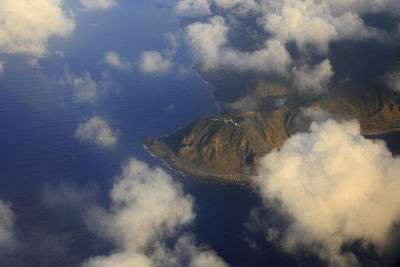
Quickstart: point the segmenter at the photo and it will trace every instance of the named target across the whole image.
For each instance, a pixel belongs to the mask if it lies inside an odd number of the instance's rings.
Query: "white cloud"
[[[390,0],[375,1],[359,0],[336,0],[332,1],[318,0],[274,0],[270,1],[218,0],[197,1],[187,0],[179,0],[175,9],[192,16],[200,16],[197,21],[186,27],[187,42],[192,52],[194,58],[206,71],[221,68],[231,70],[248,71],[266,74],[277,74],[284,78],[295,75],[310,79],[309,75],[302,75],[310,72],[325,71],[325,78],[330,75],[327,62],[313,67],[306,66],[315,64],[315,56],[328,55],[330,44],[348,40],[364,41],[373,39],[384,42],[391,39],[385,30],[370,26],[363,20],[365,14],[381,12],[388,12],[396,16],[400,14],[400,5],[398,1]],[[257,42],[252,50],[233,48],[241,42],[234,38],[242,34]],[[325,82],[322,75],[316,86],[307,91],[320,91]],[[297,45],[298,50],[290,49],[291,55],[285,47],[291,47],[292,42]],[[203,19],[205,15],[209,18],[208,22]],[[245,22],[240,18],[245,16]],[[305,67],[298,66],[305,63]]]
[[[93,103],[97,101],[100,97],[104,95],[114,87],[116,87],[111,78],[109,73],[106,71],[102,73],[102,81],[97,81],[93,80],[91,74],[87,72],[83,75],[77,75],[70,72],[67,66],[65,68],[64,75],[60,81],[60,85],[69,85],[73,90],[74,97],[77,102],[84,102]]]
[[[308,133],[298,133],[289,138],[281,148],[270,153],[261,160],[262,166],[259,171],[259,176],[254,179],[259,191],[267,206],[275,208],[292,220],[286,229],[269,228],[268,233],[281,233],[282,237],[280,244],[286,251],[295,253],[299,249],[317,253],[332,266],[354,266],[358,261],[351,251],[341,252],[343,244],[359,241],[362,249],[366,249],[368,244],[374,244],[376,253],[380,255],[385,251],[394,223],[398,223],[400,218],[400,158],[392,156],[383,141],[376,141],[364,138],[360,133],[360,127],[356,121],[339,122],[329,119],[324,122],[313,122]]]
[[[88,72],[84,75],[82,76],[78,76],[71,74],[67,70],[65,74],[66,81],[74,90],[74,95],[75,99],[79,102],[93,102],[97,100],[98,96],[99,87],[97,83],[93,81],[91,76]]]
[[[163,73],[168,72],[171,67],[173,66],[173,62],[169,59],[162,56],[159,52],[155,51],[146,51],[148,52],[143,52],[140,57],[141,57],[139,64],[140,70],[144,73]]]
[[[327,86],[333,74],[332,68],[329,60],[327,59],[317,65],[311,68],[306,65],[299,68],[293,68],[294,80],[294,85],[301,93],[314,94],[319,94],[327,91]]]
[[[0,61],[0,76],[1,78],[4,74],[4,62],[2,61]]]
[[[216,16],[210,19],[208,23],[203,23],[197,22],[187,27],[187,36],[189,44],[193,52],[194,57],[201,63],[204,69],[213,69],[223,67],[244,71],[248,70],[265,73],[271,73],[276,72],[281,74],[285,74],[287,69],[291,62],[290,55],[282,44],[277,40],[272,39],[265,42],[264,46],[258,50],[250,52],[242,52],[231,48],[227,46],[228,40],[228,28],[223,17]]]
[[[184,194],[180,184],[175,183],[169,175],[159,168],[151,169],[144,163],[136,160],[131,160],[123,169],[122,176],[117,178],[110,194],[113,205],[110,213],[103,210],[98,210],[92,213],[90,220],[95,228],[95,232],[101,231],[101,235],[108,238],[129,250],[136,250],[144,247],[153,237],[169,235],[173,234],[178,228],[192,221],[194,217],[192,209],[192,198]]]
[[[112,130],[106,121],[97,116],[95,116],[90,119],[84,123],[79,124],[79,126],[75,132],[75,136],[83,140],[105,147],[109,147],[113,146],[117,143],[117,139],[118,131]]]
[[[220,47],[227,44],[227,39],[228,27],[226,26],[224,18],[220,16],[216,16],[209,19],[209,23],[204,23],[198,22],[188,26],[186,30],[189,43],[194,55],[197,60],[203,63],[206,68],[211,68],[215,67],[219,65],[219,59]]]
[[[305,53],[309,45],[313,45],[312,49],[316,48],[321,53],[327,53],[330,42],[345,39],[350,39],[354,40],[372,38],[377,34],[376,30],[366,26],[361,18],[356,13],[346,12],[334,16],[331,12],[328,4],[324,2],[320,3],[312,0],[302,1],[298,0],[292,1],[283,1],[282,7],[276,12],[264,15],[263,24],[265,29],[273,34],[283,42],[295,41],[300,49]]]
[[[81,3],[86,9],[91,10],[99,9],[102,10],[106,10],[110,9],[119,5],[117,1],[113,0],[81,0]]]
[[[242,71],[251,71],[263,73],[278,73],[286,76],[288,66],[292,63],[291,57],[282,43],[277,40],[271,39],[273,40],[268,40],[262,48],[258,50],[250,52],[241,52],[231,49],[223,49],[221,55],[221,59],[220,61],[223,66]]]
[[[116,52],[110,51],[106,53],[105,58],[106,63],[111,66],[120,70],[125,71],[129,71],[131,67],[131,66],[130,62],[122,59],[120,57]]]
[[[0,53],[23,54],[35,57],[42,57],[48,54],[47,44],[49,37],[53,36],[68,37],[74,29],[75,25],[74,21],[68,16],[65,13],[61,8],[62,0],[37,0],[33,1],[19,0],[6,1],[4,0],[0,2]]]
[[[400,92],[400,70],[396,70],[386,74],[385,78],[387,86],[391,89],[395,91]]]
[[[193,17],[210,15],[211,13],[209,0],[180,0],[176,5],[175,10],[177,13],[183,16],[188,16]]]
[[[16,244],[16,240],[14,234],[14,228],[15,216],[12,210],[11,209],[11,205],[7,204],[0,200],[0,252],[12,249]]]
[[[193,212],[193,198],[183,193],[181,184],[173,181],[172,177],[159,168],[151,169],[144,163],[133,159],[124,168],[121,176],[117,177],[110,195],[112,202],[109,211],[99,207],[92,208],[88,213],[86,219],[88,227],[99,236],[114,243],[116,248],[110,255],[93,257],[84,262],[83,267],[97,266],[199,266],[210,266],[223,267],[227,266],[213,251],[195,246],[193,239],[185,235],[179,235],[180,230],[191,223],[195,216]],[[165,244],[167,240],[172,241],[176,236],[177,240],[173,248],[168,248]],[[207,264],[216,264],[214,265],[201,265],[202,263]]]
[[[161,53],[157,51],[148,51],[144,52],[140,55],[140,59],[138,63],[139,68],[143,73],[150,74],[163,74],[168,72],[175,64],[172,59],[178,50],[179,46],[178,39],[177,41],[177,36],[168,32],[164,36],[169,43],[169,47],[163,50],[163,52]]]

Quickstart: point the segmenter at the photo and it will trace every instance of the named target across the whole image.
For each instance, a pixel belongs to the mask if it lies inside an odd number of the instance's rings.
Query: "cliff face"
[[[323,99],[315,104],[325,110],[331,113],[336,114],[345,119],[358,119],[364,134],[377,134],[389,131],[397,130],[400,126],[400,98],[398,94],[386,91],[376,94],[369,92],[357,97],[349,97],[331,96],[333,97]]]
[[[233,113],[200,119],[192,125],[187,128],[161,140],[148,140],[145,144],[149,150],[159,157],[165,160],[171,167],[188,175],[217,181],[245,183],[251,175],[256,173],[260,158],[275,148],[279,148],[289,136],[299,131],[307,130],[309,122],[302,117],[301,109],[312,106],[321,108],[346,119],[355,119],[359,121],[364,134],[380,134],[387,131],[400,129],[400,100],[397,94],[388,92],[377,94],[362,93],[362,97],[354,98],[350,96],[331,96],[306,105],[286,107],[273,110],[255,112],[253,111]]]

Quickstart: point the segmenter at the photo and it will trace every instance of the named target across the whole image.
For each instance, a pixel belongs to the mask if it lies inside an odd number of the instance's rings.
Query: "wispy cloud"
[[[91,143],[105,147],[111,147],[116,145],[117,141],[118,131],[116,130],[112,130],[106,121],[97,116],[95,116],[83,123],[81,123],[75,132],[75,136],[85,141],[91,142]]]
[[[129,71],[131,67],[131,66],[130,62],[122,59],[120,57],[117,53],[112,51],[108,51],[105,56],[105,61],[108,65],[118,69],[122,71]]]
[[[79,187],[74,184],[67,184],[63,183],[55,187],[45,186],[43,191],[42,198],[43,202],[47,207],[56,208],[65,207],[82,209],[94,202],[97,191],[97,187],[95,185],[91,185],[85,188]]]
[[[400,92],[400,70],[395,70],[386,74],[385,79],[387,86],[391,89],[395,91]]]
[[[100,98],[108,93],[114,87],[116,87],[116,85],[112,80],[108,71],[104,71],[101,76],[102,80],[98,81],[93,80],[92,75],[88,72],[82,75],[78,75],[70,72],[68,66],[65,67],[64,76],[60,80],[60,85],[68,85],[73,89],[73,93],[74,97],[77,102],[81,102],[94,103]]]

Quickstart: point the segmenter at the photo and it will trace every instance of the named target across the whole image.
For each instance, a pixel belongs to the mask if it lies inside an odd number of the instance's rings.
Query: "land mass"
[[[260,158],[272,150],[280,147],[288,137],[298,132],[308,130],[311,119],[304,115],[304,110],[318,107],[339,118],[348,119],[357,119],[360,124],[362,135],[377,135],[400,130],[400,98],[397,93],[383,89],[375,90],[351,89],[343,88],[318,99],[305,99],[291,93],[284,87],[266,83],[258,83],[253,91],[238,101],[233,101],[225,106],[231,108],[230,112],[206,118],[202,118],[185,128],[167,137],[156,139],[148,138],[144,143],[145,147],[153,154],[162,160],[173,169],[189,176],[212,182],[245,184],[250,182],[250,177],[257,174]],[[241,106],[253,107],[244,111]]]

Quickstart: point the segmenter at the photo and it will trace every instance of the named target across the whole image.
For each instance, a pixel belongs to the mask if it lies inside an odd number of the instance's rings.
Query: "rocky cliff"
[[[230,113],[201,119],[184,129],[168,137],[158,140],[148,139],[144,145],[155,155],[162,159],[174,169],[190,176],[220,182],[245,183],[249,181],[248,177],[255,174],[257,170],[259,159],[274,148],[279,148],[289,136],[299,131],[307,130],[310,122],[302,116],[302,110],[308,107],[318,107],[346,119],[357,119],[360,123],[363,134],[379,134],[400,129],[400,99],[398,94],[387,91],[371,92],[355,91],[349,93],[342,93],[332,94],[317,101],[299,105],[286,105],[285,107],[266,110],[239,112]],[[281,89],[274,91],[257,89],[259,94],[265,94],[263,98],[274,97],[281,97],[286,92]]]

